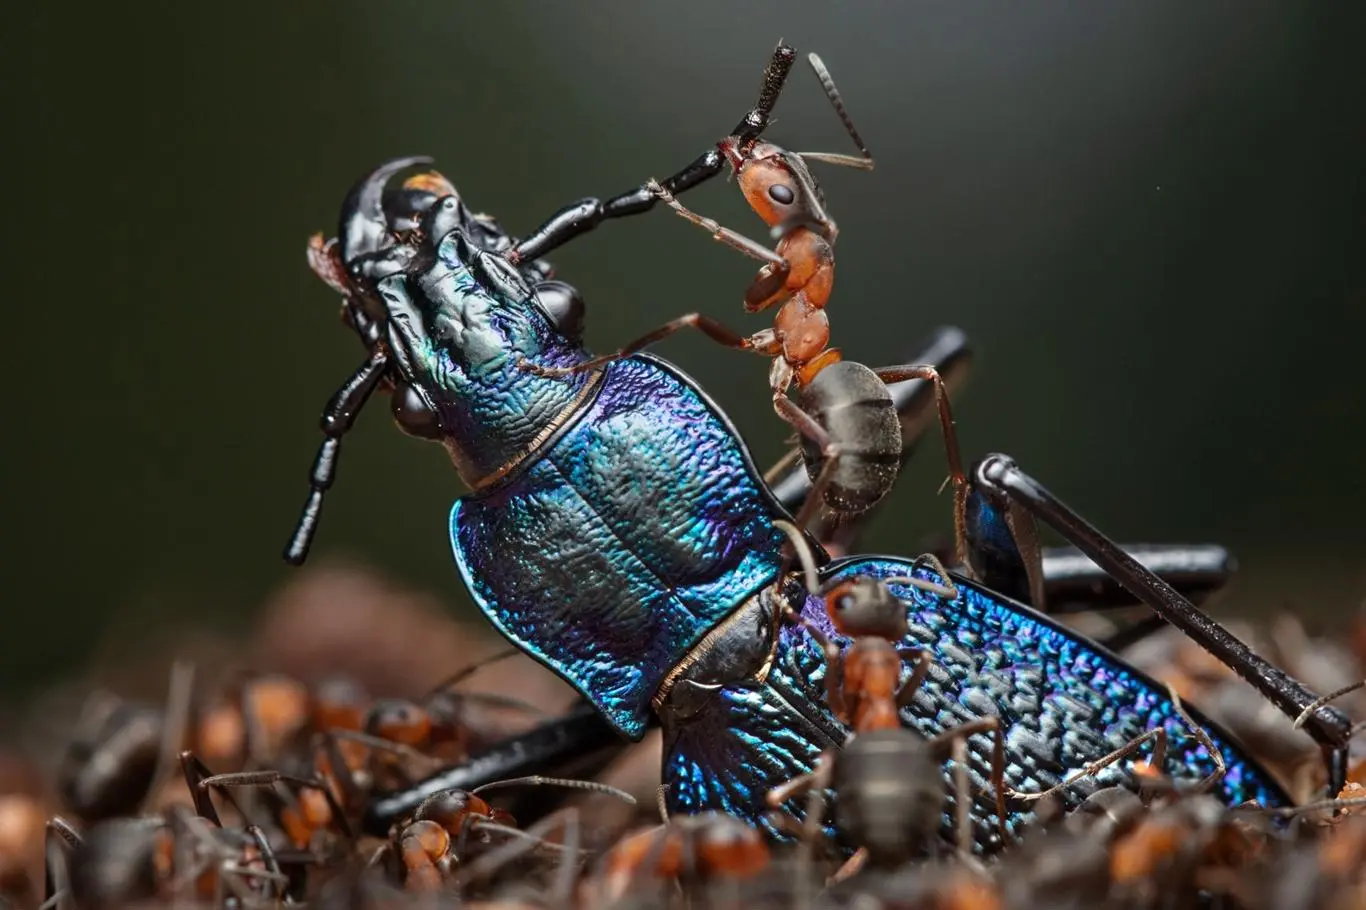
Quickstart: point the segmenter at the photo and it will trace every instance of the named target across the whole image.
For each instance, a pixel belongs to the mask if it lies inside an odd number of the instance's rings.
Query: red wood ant
[[[776,413],[800,433],[803,458],[814,483],[798,525],[805,526],[821,503],[840,515],[855,515],[872,507],[892,489],[903,454],[900,422],[886,384],[917,378],[934,384],[956,495],[966,496],[966,477],[959,466],[951,411],[944,383],[933,366],[896,366],[874,369],[842,358],[838,349],[829,347],[830,328],[825,309],[833,287],[836,227],[807,161],[817,161],[871,171],[874,162],[823,62],[813,53],[808,59],[860,155],[790,152],[770,142],[732,135],[717,144],[731,165],[745,199],[779,239],[775,250],[685,208],[657,180],[646,183],[652,192],[684,218],[710,232],[715,239],[765,264],[745,292],[745,310],[755,313],[780,304],[773,327],[745,337],[708,316],[696,312],[681,316],[612,353],[565,368],[545,368],[522,362],[521,368],[539,375],[561,376],[595,369],[635,353],[684,328],[695,328],[722,345],[773,358],[769,379]],[[796,403],[787,396],[794,383],[798,392]]]

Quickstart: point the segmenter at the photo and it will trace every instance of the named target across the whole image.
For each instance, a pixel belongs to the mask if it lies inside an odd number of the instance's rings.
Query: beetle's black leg
[[[597,773],[630,745],[590,704],[581,701],[570,713],[498,743],[461,763],[442,770],[409,788],[380,796],[371,802],[362,821],[363,831],[384,838],[393,823],[412,813],[423,799],[439,791],[455,788],[470,790],[487,783],[536,774],[588,778]],[[559,796],[549,788],[530,788],[511,810],[518,819],[530,821],[548,811]]]
[[[932,384],[922,379],[909,379],[888,385],[902,428],[902,468],[907,463],[927,429],[936,418],[935,399]],[[965,333],[953,326],[938,329],[909,362],[934,366],[952,394],[966,382],[971,360],[971,352]],[[860,535],[867,526],[867,520],[880,506],[843,520],[832,510],[824,507],[806,529],[832,552],[852,552]],[[769,472],[770,485],[775,495],[787,510],[794,514],[806,500],[811,488],[811,480],[800,458],[801,448],[795,448]]]
[[[514,263],[539,259],[568,241],[596,227],[603,221],[648,212],[659,200],[645,183],[627,192],[608,199],[588,198],[566,206],[516,244],[507,254]],[[756,139],[768,126],[774,108],[795,60],[795,50],[780,42],[765,69],[758,103],[737,125],[731,135],[742,140]],[[718,175],[727,163],[718,149],[711,149],[661,184],[676,196]]]
[[[1049,525],[1107,572],[1129,592],[1243,678],[1287,716],[1295,719],[1317,700],[1317,696],[1298,681],[1266,661],[1094,527],[1023,471],[1008,456],[993,454],[980,461],[972,471],[973,487],[1004,509],[1008,504]],[[1338,792],[1343,784],[1344,758],[1352,727],[1349,717],[1331,706],[1321,706],[1307,717],[1303,727],[1322,747],[1328,764],[1330,792]]]
[[[1047,547],[1042,549],[1042,563],[1048,613],[1055,615],[1116,607],[1133,606],[1138,602],[1117,581],[1074,547]],[[1236,561],[1225,547],[1214,544],[1125,544],[1123,549],[1147,569],[1160,577],[1194,603],[1199,604],[1226,584],[1236,570]]]
[[[350,430],[356,417],[385,374],[390,359],[386,348],[377,346],[365,361],[331,398],[322,415],[321,426],[326,438],[320,447],[310,474],[310,491],[295,531],[284,553],[285,560],[293,565],[301,565],[306,558],[318,523],[324,494],[334,481],[342,436]]]
[[[1041,548],[1038,544],[1033,515],[1019,503],[997,501],[977,486],[977,478],[971,477],[965,517],[969,564],[973,574],[990,588],[1053,615],[1136,605],[1132,595],[1108,572],[1074,547]],[[1141,544],[1123,547],[1129,555],[1187,597],[1200,602],[1223,586],[1237,566],[1227,549],[1216,545],[1163,545]]]

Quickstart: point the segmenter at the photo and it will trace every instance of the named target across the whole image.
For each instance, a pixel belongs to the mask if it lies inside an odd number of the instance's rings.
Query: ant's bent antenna
[[[854,143],[861,153],[861,157],[831,153],[800,153],[800,158],[866,170],[873,170],[874,161],[864,141],[856,129],[828,69],[818,55],[813,52],[808,55],[809,62],[830,102]]]

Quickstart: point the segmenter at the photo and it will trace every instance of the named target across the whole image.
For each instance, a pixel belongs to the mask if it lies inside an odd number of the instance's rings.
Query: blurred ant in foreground
[[[684,218],[710,232],[715,239],[765,264],[745,293],[744,306],[751,313],[780,305],[773,327],[745,337],[700,312],[684,315],[613,352],[567,368],[545,368],[522,362],[522,369],[544,376],[560,376],[594,370],[635,353],[684,328],[694,328],[724,346],[773,358],[769,379],[776,413],[797,430],[802,441],[801,453],[814,485],[797,525],[805,526],[822,502],[837,514],[851,516],[868,510],[886,496],[897,478],[903,451],[901,423],[886,385],[916,378],[933,384],[952,465],[958,465],[951,410],[944,384],[934,367],[896,366],[875,369],[841,358],[840,350],[828,346],[831,331],[825,309],[833,287],[836,224],[826,210],[824,197],[806,162],[811,160],[871,171],[874,160],[852,122],[830,74],[817,54],[808,56],[828,98],[861,154],[792,153],[770,142],[732,135],[717,144],[731,165],[745,199],[779,239],[775,250],[685,208],[657,180],[646,183],[653,193]],[[955,467],[952,478],[956,490],[965,489],[966,477]],[[797,402],[787,396],[795,383]]]
[[[329,842],[337,836],[348,843],[354,840],[354,827],[374,791],[389,786],[408,786],[416,776],[431,772],[445,760],[464,758],[471,743],[480,743],[476,720],[466,709],[475,702],[532,711],[540,709],[510,697],[493,694],[449,691],[472,673],[516,653],[506,649],[459,670],[417,700],[391,698],[371,699],[356,687],[333,684],[321,689],[316,713],[334,726],[318,725],[306,746],[290,755],[283,767],[215,775],[201,786],[217,788],[268,787],[276,822],[296,848],[309,849],[321,835]]]

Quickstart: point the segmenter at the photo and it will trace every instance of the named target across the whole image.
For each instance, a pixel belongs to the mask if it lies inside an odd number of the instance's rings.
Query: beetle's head
[[[452,232],[460,232],[459,248],[479,274],[487,274],[495,287],[490,290],[531,300],[561,335],[576,342],[582,335],[584,309],[582,299],[574,287],[553,278],[550,264],[535,259],[512,268],[504,255],[514,243],[493,217],[470,211],[452,184],[435,170],[418,171],[394,187],[392,183],[400,172],[432,163],[428,157],[407,157],[388,161],[360,179],[343,202],[337,236],[328,241],[319,233],[309,241],[308,258],[313,272],[344,297],[343,320],[371,346],[385,332],[391,315],[376,287],[384,279],[397,273],[414,271],[433,261]]]

